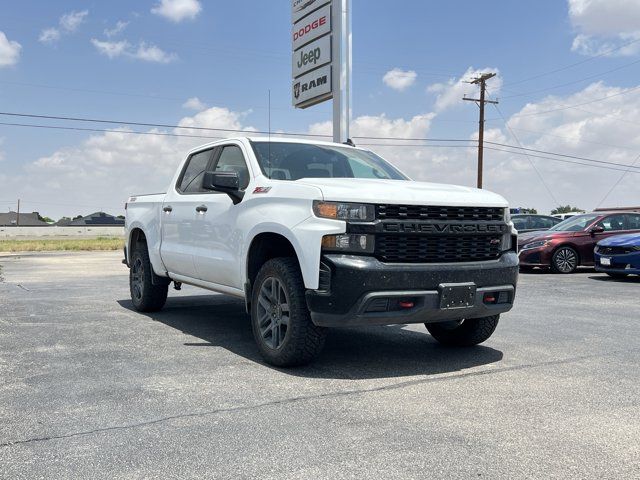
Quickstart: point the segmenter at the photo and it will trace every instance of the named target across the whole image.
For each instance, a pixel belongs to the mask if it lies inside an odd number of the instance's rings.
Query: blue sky
[[[400,2],[353,0],[353,131],[360,135],[472,139],[477,128],[477,107],[458,98],[474,89],[463,82],[476,70],[496,69],[499,74],[490,87],[512,129],[508,130],[495,108],[487,109],[489,140],[628,165],[640,154],[640,139],[631,126],[640,119],[640,102],[634,92],[591,104],[589,114],[573,108],[560,115],[537,114],[559,106],[580,104],[637,87],[640,49],[640,9],[632,0],[588,0],[482,3],[471,1],[428,2],[417,0]],[[272,129],[301,132],[327,132],[331,102],[302,111],[290,105],[290,4],[289,0],[202,1],[190,0],[83,2],[79,1],[35,2],[0,1],[0,111],[113,119],[158,123],[267,129],[267,91],[272,90]],[[56,217],[102,209],[119,213],[127,194],[162,189],[190,142],[112,134],[0,126],[0,210],[6,210],[20,196],[28,209]],[[531,205],[546,211],[562,202],[594,208],[623,172],[487,151],[486,187],[505,195],[514,205]],[[376,149],[417,179],[473,185],[475,177],[474,149],[383,146]],[[627,173],[606,200],[607,204],[640,204],[637,186],[638,173]],[[0,116],[0,121],[95,128],[122,128],[114,125],[81,124]],[[386,75],[395,69],[401,76]]]

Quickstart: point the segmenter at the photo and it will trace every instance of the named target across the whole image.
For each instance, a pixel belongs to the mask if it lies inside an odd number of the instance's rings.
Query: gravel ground
[[[65,478],[505,478],[640,478],[640,344],[640,280],[617,281],[589,270],[566,276],[535,273],[521,275],[515,310],[503,316],[494,336],[481,347],[459,350],[440,347],[421,325],[332,330],[325,352],[313,366],[285,371],[264,365],[257,354],[242,302],[188,287],[171,295],[164,311],[144,316],[130,307],[126,267],[120,264],[121,252],[76,252],[0,256],[0,479]]]

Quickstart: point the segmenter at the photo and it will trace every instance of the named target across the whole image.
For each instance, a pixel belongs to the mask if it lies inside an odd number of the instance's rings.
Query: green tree
[[[572,207],[571,205],[567,205],[565,206],[559,206],[551,211],[552,215],[556,214],[560,214],[574,212],[581,212],[585,211],[583,210],[578,207]]]

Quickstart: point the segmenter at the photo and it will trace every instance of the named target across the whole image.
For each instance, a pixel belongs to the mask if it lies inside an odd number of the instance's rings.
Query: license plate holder
[[[611,264],[611,259],[606,257],[601,257],[600,261],[601,265],[606,266],[610,266]]]
[[[444,310],[461,309],[473,307],[475,304],[477,286],[473,283],[458,283],[454,284],[439,284],[440,296],[440,309]]]

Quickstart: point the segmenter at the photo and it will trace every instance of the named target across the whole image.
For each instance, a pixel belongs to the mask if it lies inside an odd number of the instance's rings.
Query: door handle
[[[170,206],[165,206],[164,208],[163,206],[163,211],[167,213],[168,213],[172,212],[172,207]]]
[[[195,210],[199,213],[203,213],[207,211],[208,209],[208,208],[205,204],[197,206]]]

